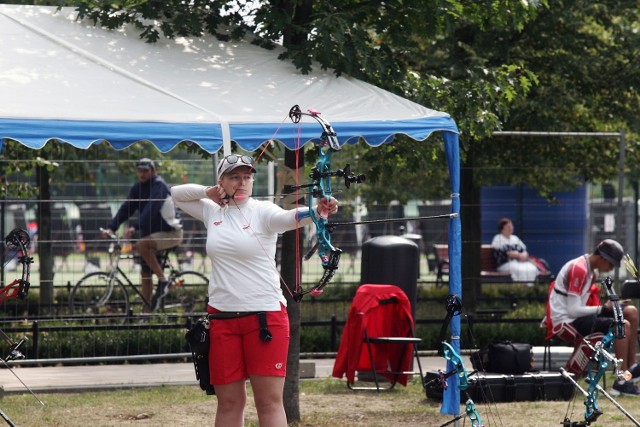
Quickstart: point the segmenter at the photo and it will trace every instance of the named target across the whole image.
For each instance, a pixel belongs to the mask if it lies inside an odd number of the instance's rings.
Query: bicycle
[[[118,264],[122,258],[122,244],[119,235],[110,234],[112,241],[109,247],[109,271],[92,272],[82,277],[72,289],[70,295],[69,308],[71,314],[81,314],[127,316],[131,314],[130,309],[132,305],[140,304],[152,311],[151,301],[147,300]],[[187,313],[194,312],[198,304],[203,302],[203,312],[207,302],[201,297],[208,295],[208,278],[202,273],[195,271],[180,271],[170,262],[170,256],[178,248],[171,248],[157,252],[157,256],[163,269],[169,269],[168,280],[174,284],[167,295],[163,299],[160,310],[164,312],[176,312]],[[127,288],[134,290],[132,294]]]

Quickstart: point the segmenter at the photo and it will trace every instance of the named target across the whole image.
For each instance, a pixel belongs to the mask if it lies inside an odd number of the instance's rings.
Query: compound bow
[[[452,318],[461,313],[462,303],[459,296],[452,294],[447,296],[446,301],[446,308],[447,314],[444,320],[441,328],[439,340],[442,344],[442,348],[438,349],[438,355],[444,358],[451,363],[454,368],[449,371],[445,372],[438,370],[438,377],[426,383],[423,387],[426,389],[431,386],[440,386],[445,391],[448,387],[447,377],[448,378],[454,375],[458,378],[460,391],[464,391],[466,395],[465,412],[455,417],[447,423],[440,425],[443,427],[457,422],[466,415],[469,419],[473,427],[483,427],[481,418],[475,407],[475,404],[467,391],[471,381],[469,377],[475,374],[475,371],[469,374],[466,369],[462,358],[450,344],[445,341],[445,337],[448,326]]]
[[[310,212],[313,207],[313,198],[320,199],[324,197],[328,199],[332,196],[331,177],[343,177],[345,187],[349,189],[351,184],[364,182],[365,175],[352,173],[349,163],[344,168],[333,171],[331,169],[331,157],[333,153],[341,150],[337,135],[328,121],[320,117],[320,113],[310,110],[303,112],[297,104],[290,109],[289,116],[294,123],[300,123],[302,116],[309,116],[316,120],[322,128],[322,132],[319,145],[319,157],[310,175],[311,183],[293,186],[294,189],[310,188],[309,206]],[[304,295],[309,294],[316,296],[322,294],[324,288],[330,281],[337,270],[342,250],[332,245],[330,231],[327,227],[327,218],[322,212],[318,212],[320,217],[318,219],[312,212],[311,217],[316,228],[317,248],[324,272],[318,283],[310,289],[306,290],[298,289],[293,294],[293,298],[296,302],[300,302]]]
[[[629,380],[631,375],[628,371],[622,372],[620,368],[621,360],[612,355],[613,348],[615,339],[621,339],[625,338],[623,311],[619,303],[619,298],[614,292],[612,279],[608,277],[602,281],[608,297],[612,303],[613,315],[614,320],[604,338],[594,346],[585,338],[584,342],[588,345],[592,352],[586,371],[586,381],[588,385],[586,390],[577,383],[565,369],[560,368],[562,375],[571,381],[576,388],[585,396],[584,406],[585,405],[584,421],[571,421],[567,416],[561,424],[565,427],[581,427],[590,426],[603,413],[599,408],[597,402],[600,392],[606,397],[630,420],[638,427],[640,424],[610,395],[600,386],[599,382],[605,374],[608,367],[612,364],[617,380]]]
[[[22,266],[22,272],[21,277],[0,289],[0,303],[13,298],[26,299],[30,285],[30,266],[33,260],[29,255],[28,249],[30,245],[30,237],[26,231],[18,228],[10,232],[5,239],[5,243],[6,247],[20,255],[17,259]]]
[[[29,255],[30,237],[26,231],[18,228],[10,232],[5,239],[5,246],[16,255],[20,254],[17,259],[22,266],[22,273],[20,277],[9,284],[0,289],[0,304],[9,299],[26,299],[30,286],[30,266],[34,261]],[[44,406],[44,404],[13,370],[7,362],[12,360],[23,359],[25,356],[21,353],[20,348],[27,340],[26,336],[17,342],[14,341],[0,328],[0,337],[10,346],[8,355],[0,359],[4,365],[36,399],[40,404]],[[15,427],[15,425],[4,412],[0,408],[0,417],[10,426]]]

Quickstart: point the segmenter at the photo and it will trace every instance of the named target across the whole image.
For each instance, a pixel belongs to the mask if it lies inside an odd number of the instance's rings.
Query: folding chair
[[[355,390],[391,390],[398,382],[406,386],[410,376],[418,374],[422,381],[423,373],[418,353],[418,345],[422,339],[415,337],[413,320],[410,303],[405,293],[399,287],[392,285],[362,285],[358,290],[352,303],[340,344],[333,372],[334,377],[341,378],[346,375],[348,388]],[[365,386],[360,383],[371,380],[376,386]],[[413,369],[414,358],[417,366],[417,371]],[[358,376],[358,384],[356,384],[356,372]]]

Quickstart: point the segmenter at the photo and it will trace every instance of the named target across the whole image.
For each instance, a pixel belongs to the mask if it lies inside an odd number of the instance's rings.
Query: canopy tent
[[[167,152],[183,141],[191,141],[211,153],[230,150],[232,140],[250,152],[274,137],[290,148],[318,137],[318,125],[314,121],[303,122],[300,132],[276,132],[287,117],[290,108],[295,104],[318,111],[332,123],[341,144],[357,142],[360,138],[373,147],[390,142],[395,134],[405,134],[416,140],[424,140],[434,132],[442,132],[449,166],[452,191],[452,213],[459,213],[459,151],[457,126],[448,114],[432,110],[358,80],[346,77],[337,78],[329,71],[317,70],[307,75],[300,74],[292,64],[277,60],[279,50],[266,50],[243,41],[221,42],[213,37],[162,39],[153,44],[144,43],[133,26],[111,31],[77,20],[73,8],[40,7],[0,4],[0,138],[15,140],[37,150],[53,139],[81,148],[105,140],[117,149],[123,149],[140,140],[151,141],[161,152]],[[461,296],[460,258],[461,252],[460,220],[456,217],[449,222],[450,291]],[[454,376],[445,398],[442,413],[458,414],[458,387]],[[459,319],[455,318],[451,325],[452,336],[460,337]],[[454,348],[459,349],[457,338],[453,342]]]
[[[243,148],[252,150],[271,137],[294,104],[319,111],[335,125],[342,143],[364,135],[370,145],[379,145],[391,139],[390,126],[393,122],[394,133],[405,133],[421,141],[434,131],[457,132],[456,125],[447,114],[425,108],[363,82],[349,78],[337,78],[329,72],[320,71],[302,76],[293,65],[276,59],[279,51],[271,51],[243,42],[221,42],[213,37],[166,39],[150,44],[140,41],[138,29],[130,27],[116,31],[107,31],[88,23],[76,22],[73,8],[38,7],[0,4],[0,34],[2,38],[0,84],[3,100],[0,110],[2,137],[16,139],[33,148],[41,147],[49,138],[56,137],[78,147],[86,147],[97,140],[106,139],[119,150],[139,139],[149,139],[164,153],[183,140],[193,141],[209,152],[214,152],[233,139]],[[318,129],[310,123],[303,127],[303,139],[311,139]],[[293,147],[294,135],[277,135],[287,146]]]

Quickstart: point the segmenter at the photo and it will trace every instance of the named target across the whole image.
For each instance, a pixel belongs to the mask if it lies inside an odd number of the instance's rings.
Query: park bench
[[[509,283],[513,282],[510,274],[497,271],[495,260],[492,253],[492,247],[488,244],[481,244],[481,283]],[[436,264],[436,283],[444,283],[444,275],[449,276],[449,267],[448,244],[434,244],[433,248]],[[547,283],[554,277],[549,273],[537,275],[536,283]]]

